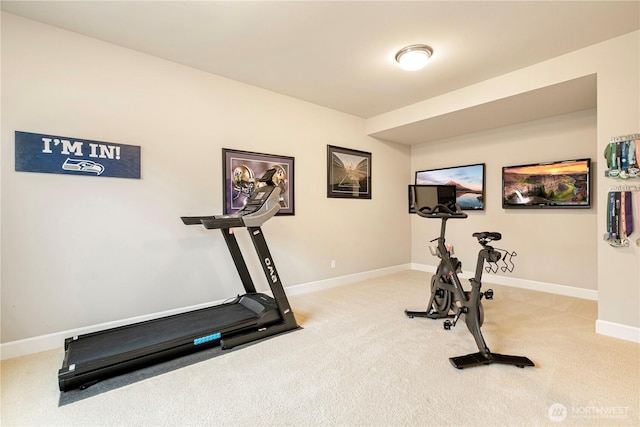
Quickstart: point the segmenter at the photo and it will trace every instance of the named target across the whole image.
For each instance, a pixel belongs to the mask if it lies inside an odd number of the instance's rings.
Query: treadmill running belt
[[[86,364],[120,355],[151,348],[156,345],[185,338],[185,331],[189,331],[189,336],[208,334],[222,331],[230,326],[245,322],[247,327],[257,324],[258,320],[255,313],[240,304],[235,303],[222,306],[217,306],[121,327],[109,334],[89,334],[76,341],[71,341],[67,363]]]

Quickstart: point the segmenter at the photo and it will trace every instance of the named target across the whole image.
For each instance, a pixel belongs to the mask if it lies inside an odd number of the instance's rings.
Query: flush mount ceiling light
[[[411,71],[419,70],[424,67],[433,53],[433,49],[427,45],[418,44],[405,47],[396,53],[395,59],[404,70]]]

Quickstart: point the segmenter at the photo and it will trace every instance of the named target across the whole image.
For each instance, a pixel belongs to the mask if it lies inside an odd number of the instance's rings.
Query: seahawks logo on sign
[[[104,166],[98,163],[89,160],[77,159],[73,159],[67,158],[62,166],[62,170],[94,173],[100,176],[104,170]]]

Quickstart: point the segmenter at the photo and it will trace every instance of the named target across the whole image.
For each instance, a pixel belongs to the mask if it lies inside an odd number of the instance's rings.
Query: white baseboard
[[[76,329],[68,330],[0,344],[0,360],[4,360],[49,350],[58,349],[63,349],[64,345],[64,340],[67,338],[117,327],[182,313],[208,307],[222,303],[224,301],[217,301],[171,310],[104,323]]]
[[[640,343],[640,328],[633,327],[602,320],[596,320],[596,333],[637,343]]]
[[[0,360],[3,360],[55,349],[63,349],[65,339],[71,337],[131,324],[204,308],[222,303],[222,301],[215,301],[202,304],[141,316],[70,330],[0,344]],[[359,273],[287,287],[286,291],[288,295],[297,295],[347,284],[410,269],[410,264],[396,266]]]
[[[508,286],[544,292],[597,301],[598,295],[596,290],[585,289],[556,284],[549,283],[496,275],[495,274],[483,274],[483,282],[499,285]],[[435,273],[437,267],[429,265],[413,263],[411,268],[415,270],[430,272]],[[468,279],[472,277],[472,273],[464,272],[458,276],[462,278]]]
[[[177,309],[80,328],[0,344],[0,360],[13,358],[44,351],[63,348],[63,343],[66,338],[162,317],[207,307],[221,303],[223,301],[216,301]],[[286,287],[287,295],[299,295],[324,289],[331,288],[407,270],[415,270],[435,273],[435,266],[422,264],[410,263],[317,281]],[[488,274],[484,274],[486,281],[491,283],[557,294],[591,300],[597,300],[597,291],[528,280]],[[640,329],[599,320],[596,323],[596,332],[601,334],[636,342],[640,342]],[[460,277],[467,278],[472,276],[463,273]]]
[[[400,265],[384,268],[338,277],[312,282],[297,285],[286,288],[287,295],[298,295],[348,284],[364,280],[378,277],[398,272],[412,269],[412,264],[403,264]]]
[[[598,297],[598,292],[593,290],[578,288],[568,286],[508,277],[489,274],[483,274],[483,281],[494,284],[508,286],[556,294],[597,301]],[[640,343],[640,328],[633,327],[621,324],[600,320],[596,320],[596,333],[633,342]],[[412,263],[412,269],[427,272],[435,273],[437,267],[429,265]],[[472,274],[463,274],[459,276],[466,278],[470,278]]]

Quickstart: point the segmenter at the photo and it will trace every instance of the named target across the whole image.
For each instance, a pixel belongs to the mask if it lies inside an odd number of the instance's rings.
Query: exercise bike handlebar
[[[432,207],[425,206],[419,209],[415,212],[420,216],[426,218],[441,218],[445,219],[452,218],[456,218],[460,219],[467,218],[468,215],[464,212],[463,212],[458,204],[453,205],[454,209],[447,205],[442,204],[438,204]]]

